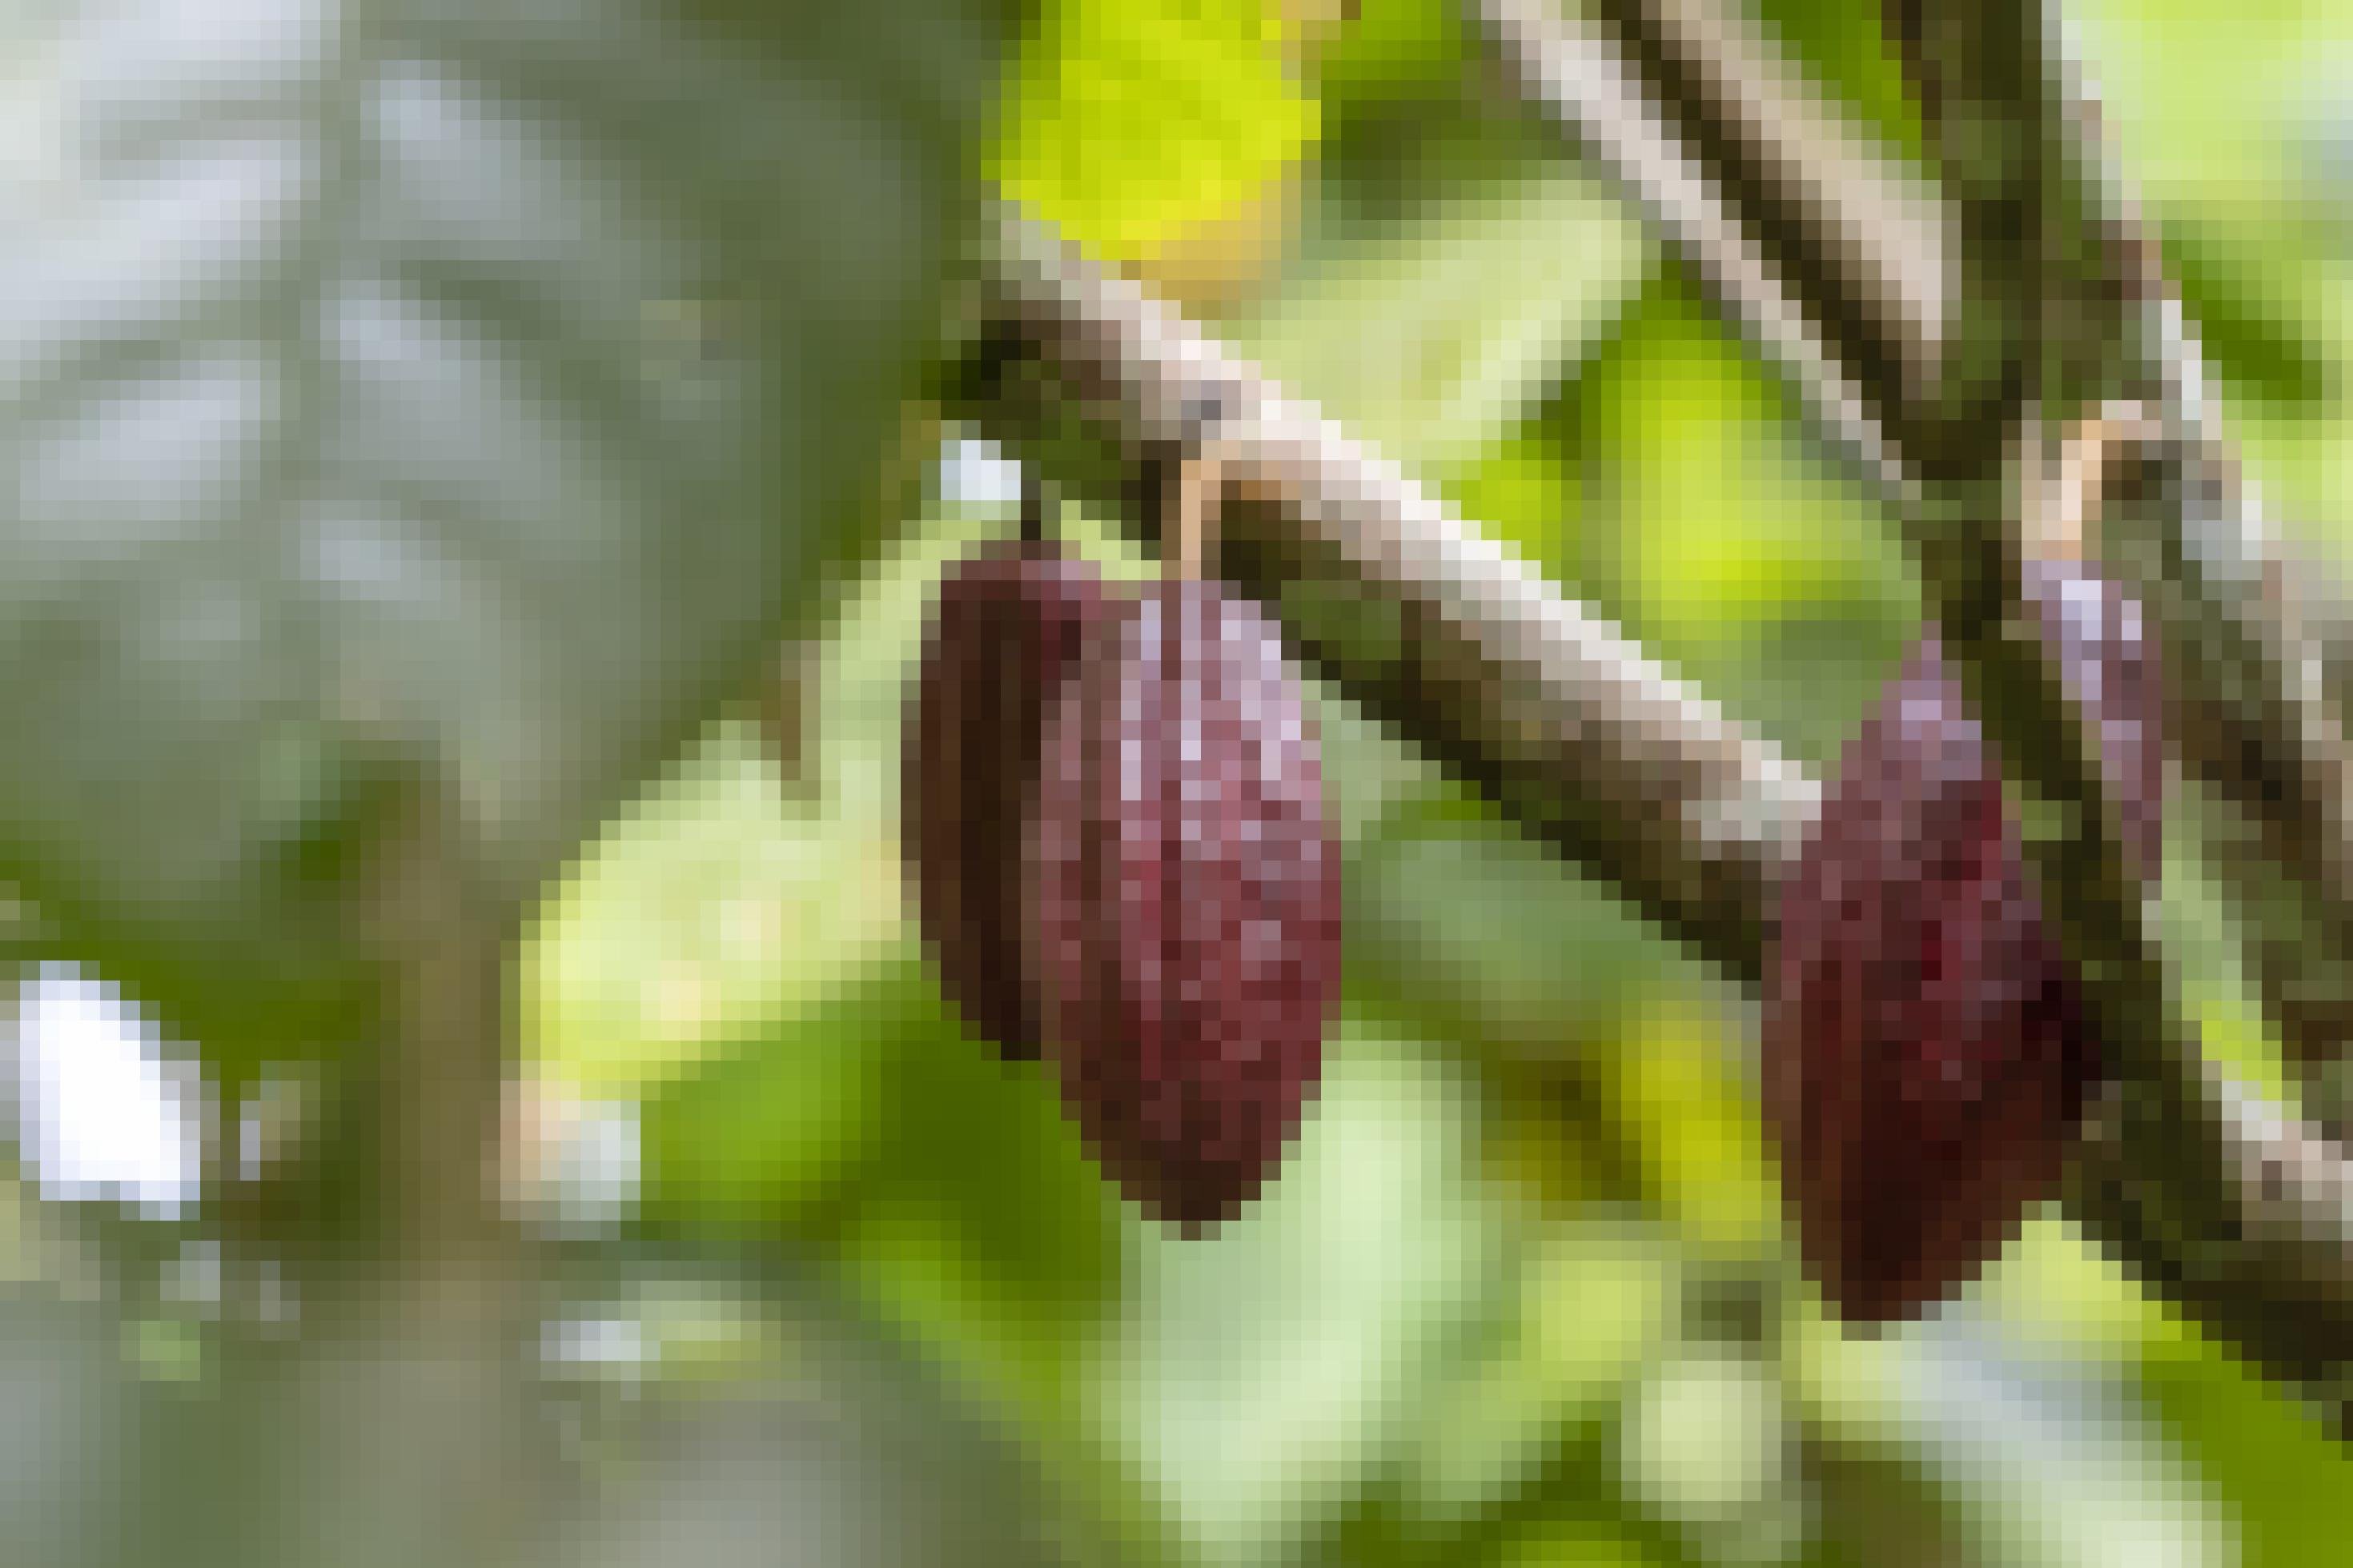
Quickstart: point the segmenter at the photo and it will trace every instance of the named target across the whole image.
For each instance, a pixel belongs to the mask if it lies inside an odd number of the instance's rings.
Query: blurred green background
[[[1751,1004],[1333,695],[1318,692],[1331,783],[1346,835],[1347,984],[1324,1081],[1279,1184],[1210,1240],[1162,1237],[1099,1181],[1041,1069],[1002,1064],[947,1015],[910,927],[897,840],[899,725],[929,593],[958,553],[1014,526],[1008,474],[965,432],[919,424],[927,478],[902,533],[854,574],[811,670],[797,778],[751,719],[728,717],[608,823],[543,903],[522,954],[532,1192],[565,1209],[586,1318],[559,1378],[587,1391],[754,1379],[793,1353],[764,1279],[788,1274],[899,1352],[1018,1456],[1045,1533],[1083,1562],[1223,1564],[1831,1564],[2006,1568],[2301,1568],[2346,1561],[2348,1458],[2282,1396],[2147,1298],[2052,1211],[2036,1215],[1987,1279],[1926,1321],[1876,1340],[1840,1332],[1792,1264],[1750,1079]],[[1443,0],[1049,0],[1010,65],[1002,121],[973,165],[1089,250],[1159,287],[1776,742],[1824,771],[1917,628],[1918,598],[1889,521],[1809,436],[1790,392],[1715,321],[1678,261],[1502,87]],[[2340,562],[2353,538],[2294,521],[2353,517],[2341,368],[2353,336],[2353,11],[2327,4],[2101,0],[2070,8],[2125,162],[2141,183],[2221,376],[2235,435],[2279,514]],[[1828,93],[1896,149],[1917,138],[1870,6],[1763,0],[1757,14]],[[2184,838],[2167,877],[2189,992],[2212,1047],[2260,1082],[2278,1071],[2193,847]],[[202,1376],[204,1292],[164,1290],[133,1321],[137,1377]],[[48,1202],[12,1205],[18,1276],[69,1275]],[[1060,526],[1113,569],[1146,571],[1116,521],[1066,509]],[[203,1259],[201,1223],[130,1220],[168,1231],[172,1270]]]

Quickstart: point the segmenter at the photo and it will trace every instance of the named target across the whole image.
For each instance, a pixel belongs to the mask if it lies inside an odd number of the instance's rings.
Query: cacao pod
[[[1252,605],[1229,597],[1214,583],[1178,577],[1157,583],[1096,634],[1101,640],[1057,701],[1030,821],[1030,918],[1049,1048],[1056,1057],[1066,1104],[1099,1166],[1134,1203],[1187,1235],[1197,1235],[1248,1202],[1279,1164],[1321,1070],[1323,1034],[1339,984],[1339,856],[1324,795],[1317,739],[1294,673],[1273,630]]]
[[[1805,1261],[1842,1318],[1868,1323],[1911,1316],[1967,1281],[2001,1247],[2026,1208],[2052,1192],[2103,1062],[2076,981],[2044,919],[1987,742],[1933,634],[1923,639],[1849,746],[1820,817],[1779,894],[1763,1032],[1765,1110],[1780,1150],[1785,1192]],[[2164,768],[2157,659],[2137,604],[2116,588],[2067,563],[2040,563],[2027,574],[2028,597],[2069,694],[2098,730],[2102,773],[2138,873],[2153,878],[2160,858]]]
[[[993,1042],[1008,1059],[1034,1059],[1039,1054],[1038,1005],[1021,939],[1021,845],[1028,799],[1036,779],[1046,715],[1082,647],[1087,628],[1110,612],[1115,596],[1090,564],[1038,541],[1007,539],[964,560],[943,581],[920,664],[903,759],[905,858],[913,871],[919,929],[936,963],[944,992],[975,1033]]]

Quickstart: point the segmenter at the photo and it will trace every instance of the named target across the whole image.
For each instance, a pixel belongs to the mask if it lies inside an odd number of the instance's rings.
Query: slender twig
[[[1230,456],[1218,570],[1281,609],[1296,643],[1322,671],[1405,737],[1483,788],[1525,828],[1620,889],[1638,910],[1725,971],[1753,984],[1760,973],[1773,889],[1820,807],[1816,781],[1468,523],[1135,286],[1105,275],[1036,226],[1008,218],[987,310],[999,362],[957,412],[1085,479],[1059,417],[1077,405],[1091,440],[1133,458],[1184,435],[1187,409],[1216,397]],[[2262,1363],[2317,1389],[2353,1360],[2353,1289],[2343,1277],[2353,1171],[2337,1151],[2205,1081],[2193,1056],[2165,1056],[2178,1087],[2126,1100],[2097,1121],[2073,1201],[2097,1237],[2139,1273]],[[2211,1109],[2197,1139],[2150,1138],[2133,1108],[2171,1104]],[[1301,584],[1343,595],[1360,614],[1346,636],[1302,608]],[[1385,621],[1387,637],[1352,635]]]
[[[1832,355],[1857,382],[1882,423],[1899,429],[1910,408],[1930,391],[1951,324],[1952,268],[1943,214],[1921,182],[1851,127],[1748,16],[1716,0],[1594,0],[1589,11],[1639,68],[1643,84],[1683,152],[1724,188],[1741,224],[1767,256],[1790,306],[1817,326]],[[1524,13],[1509,37],[1532,38]],[[1482,8],[1493,16],[1507,7],[1486,0]]]
[[[1473,11],[1499,47],[1525,94],[1562,118],[1647,216],[1671,238],[1710,291],[1730,306],[1727,316],[1773,362],[1785,367],[1823,427],[1865,480],[1889,498],[1901,498],[1906,481],[1900,458],[1890,450],[1869,389],[1854,378],[1851,367],[1885,363],[1890,354],[1860,352],[1830,337],[1823,321],[1799,308],[1778,275],[1772,256],[1743,227],[1715,177],[1688,155],[1674,129],[1666,123],[1652,90],[1618,43],[1596,25],[1564,19],[1531,0],[1479,0]],[[1864,280],[1873,266],[1868,260],[1847,270],[1859,296],[1885,298],[1893,280]],[[1934,358],[1929,331],[1915,328],[1903,352],[1917,361]],[[1936,297],[1933,268],[1924,265],[1920,276],[1906,276],[1915,292]],[[1901,210],[1902,202],[1890,195],[1873,210]],[[1935,308],[1907,296],[1902,308],[1914,312]]]
[[[2105,356],[2160,416],[2161,435],[2132,504],[2114,510],[2108,557],[2126,571],[2158,614],[2167,641],[2198,652],[2179,675],[2183,760],[2227,795],[2255,830],[2254,846],[2269,867],[2299,870],[2284,879],[2231,865],[2234,847],[2222,846],[2233,889],[2267,889],[2274,897],[2242,907],[2254,912],[2255,975],[2295,1056],[2311,1065],[2345,1053],[2347,1038],[2315,999],[2343,993],[2338,973],[2353,955],[2353,751],[2330,687],[2322,608],[2329,595],[2321,574],[2286,552],[2228,447],[2197,337],[2147,237],[2137,194],[2113,163],[2080,69],[2056,61],[2058,102],[2085,169],[2076,223],[2090,233],[2076,252],[2090,258],[2070,292],[2096,307],[2079,314],[2086,354]]]

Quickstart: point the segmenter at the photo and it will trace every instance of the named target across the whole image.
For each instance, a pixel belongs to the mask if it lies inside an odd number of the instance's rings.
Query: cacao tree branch
[[[2238,1350],[2312,1395],[2335,1430],[2347,1420],[2336,1371],[2353,1363],[2353,1247],[2336,1202],[2342,1157],[2291,1123],[2268,1120],[2206,1063],[2152,932],[2148,900],[2132,872],[2098,763],[2097,741],[2068,699],[2025,610],[2015,461],[2040,420],[2073,412],[2135,376],[2129,338],[2087,331],[2082,314],[2049,303],[2084,299],[2086,279],[2084,172],[2051,20],[2042,0],[1923,0],[1896,7],[1959,240],[1956,338],[1936,394],[1904,432],[1918,489],[1902,521],[1937,625],[2019,806],[2042,901],[2082,981],[2115,1077],[2095,1120],[2077,1195],[2104,1235],[2151,1255],[2157,1283],[2212,1322],[2229,1313]],[[2186,648],[2168,659],[2169,669],[2200,658]],[[2243,1152],[2251,1139],[2264,1150],[2251,1164]]]
[[[1907,193],[1835,135],[1819,113],[1808,120],[1814,132],[1729,174],[1694,157],[1659,84],[1641,69],[1641,57],[1598,22],[1565,19],[1535,0],[1477,0],[1470,8],[1525,96],[1557,119],[1680,251],[1744,335],[1788,373],[1815,417],[1867,482],[1891,500],[1903,494],[1906,476],[1874,404],[1883,387],[1923,384],[1943,317],[1943,250]],[[1776,199],[1761,194],[1819,177],[1855,181],[1832,222],[1862,224],[1868,212],[1874,237],[1911,233],[1912,243],[1808,246],[1792,232],[1801,215],[1825,210],[1785,194]],[[1800,119],[1798,95],[1740,96],[1727,73],[1712,97],[1725,143],[1746,145]],[[1793,222],[1749,226],[1742,215],[1778,207]],[[1810,301],[1786,283],[1801,273],[1820,283]],[[1758,85],[1752,73],[1737,82],[1753,95]],[[1820,176],[1799,173],[1809,162],[1825,171]]]
[[[978,346],[951,410],[1018,447],[1079,492],[1116,496],[1209,403],[1241,488],[1225,507],[1219,572],[1279,610],[1302,655],[1375,715],[1495,798],[1527,830],[1620,891],[1662,930],[1748,984],[1759,975],[1773,888],[1820,806],[1819,784],[1793,763],[1405,478],[1133,284],[1104,274],[1038,226],[1008,216],[987,274]],[[2169,1055],[2157,1064],[2180,1080],[2147,1101],[2212,1110],[2199,1138],[2166,1142],[2111,1110],[2089,1140],[2072,1203],[2104,1246],[2259,1364],[2317,1391],[2353,1361],[2353,1281],[2346,1278],[2353,1172],[2337,1151],[2206,1081],[2192,1055]],[[1130,493],[1125,516],[1150,515]]]
[[[1795,378],[1827,429],[1883,494],[1901,505],[1911,476],[1906,433],[1943,353],[1955,296],[1949,232],[1905,179],[1841,123],[1755,28],[1712,0],[1596,0],[1593,21],[1567,21],[1533,0],[1474,0],[1470,11],[1530,98],[1589,149],[1680,246],[1731,319]],[[2089,267],[2037,305],[2094,345],[2130,344],[2128,362],[2101,350],[2110,385],[2157,408],[2168,437],[2174,479],[2162,505],[2137,511],[2111,562],[2158,614],[2177,670],[2185,763],[2237,807],[2275,874],[2259,879],[2270,896],[2241,900],[2267,1005],[2299,1060],[2316,1065],[2346,1050],[2338,1021],[2353,1015],[2353,797],[2337,693],[2353,689],[2353,644],[2339,632],[2324,574],[2269,522],[2224,443],[2200,345],[2124,180],[2100,166],[2070,193]],[[2077,74],[2061,68],[2064,144],[2098,150],[2095,110]]]
[[[1733,227],[1766,263],[1773,290],[1730,300],[1733,320],[1755,321],[1777,316],[1804,321],[1859,393],[1873,420],[1893,429],[1930,387],[1948,327],[1952,248],[1937,205],[1920,181],[1846,123],[1749,18],[1713,0],[1597,0],[1580,8],[1590,20],[1568,20],[1533,0],[1477,0],[1472,9],[1493,47],[1532,89],[1532,99],[1615,168],[1610,148],[1629,136],[1621,106],[1562,68],[1603,54],[1620,60],[1672,157],[1695,170],[1724,210],[1714,224]],[[1638,190],[1638,199],[1659,200],[1662,188]]]

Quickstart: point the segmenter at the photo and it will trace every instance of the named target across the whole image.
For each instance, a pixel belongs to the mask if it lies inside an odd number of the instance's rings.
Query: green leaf
[[[959,1373],[1034,1419],[1068,1415],[1078,1380],[1092,1373],[1096,1340],[1118,1298],[1134,1224],[1086,1152],[1050,1065],[1003,1062],[990,1044],[966,1034],[938,998],[931,966],[913,943],[897,958],[911,1003],[922,995],[923,1025],[881,1039],[881,1137],[845,1224],[842,1266],[891,1320],[906,1326]]]
[[[1292,79],[1274,8],[1252,0],[1053,0],[1024,58],[991,173],[1008,195],[1060,227],[1073,242],[1103,258],[1131,262],[1151,256],[1176,231],[1231,213],[1293,164],[1317,135],[1317,110]]]
[[[122,1503],[141,1430],[139,1382],[123,1347],[127,1324],[112,1307],[53,1299],[15,1286],[0,1298],[0,1516],[9,1520],[10,1558],[46,1568],[90,1568],[124,1561],[127,1528]]]
[[[935,986],[912,963],[869,965],[839,984],[832,997],[799,1009],[658,1091],[646,1104],[642,1121],[647,1177],[643,1204],[648,1218],[662,1229],[736,1237],[799,1236],[854,1182],[881,1131],[886,1069],[891,1061],[955,1044],[955,1027],[941,1013]]]
[[[1870,584],[1867,546],[1874,520],[1820,471],[1809,472],[1788,431],[1786,400],[1743,349],[1704,311],[1678,276],[1662,275],[1579,390],[1592,416],[1590,451],[1613,454],[1632,587],[1643,622],[1680,651],[1741,638],[1789,602],[1855,595]]]
[[[1489,1342],[1447,1384],[1418,1426],[1404,1468],[1407,1495],[1423,1519],[1461,1524],[1501,1510],[1520,1496],[1570,1431],[1594,1424],[1623,1394],[1630,1381],[1680,1330],[1680,1260],[1669,1238],[1597,1213],[1548,1230],[1529,1248]]]
[[[1602,1069],[1609,1109],[1640,1151],[1655,1201],[1692,1246],[1705,1250],[1750,1255],[1772,1246],[1780,1234],[1779,1188],[1772,1148],[1759,1118],[1752,1084],[1735,1067],[1739,1046],[1718,1016],[1683,994],[1653,1002]]]
[[[2159,225],[2168,268],[2211,363],[2236,394],[2290,411],[2316,413],[2338,400],[2343,376],[2339,345],[2315,341],[2307,323],[2327,310],[2309,274],[2318,268],[2283,265],[2276,248],[2257,249],[2250,236],[2212,222],[2175,221]]]
[[[529,1035],[540,1061],[590,1095],[637,1094],[696,1064],[710,1047],[818,1006],[868,960],[901,938],[903,900],[897,839],[886,821],[815,812],[789,796],[749,724],[722,724],[673,779],[616,822],[543,909],[528,965]]]
[[[2324,1561],[2343,1549],[2345,1497],[2353,1481],[2353,1460],[2306,1410],[2224,1351],[2191,1335],[2151,1353],[2142,1369],[2145,1395],[2239,1524],[2242,1568],[2288,1568]]]
[[[722,27],[678,7],[591,0],[550,6],[411,0],[356,11],[152,0],[29,26],[10,39],[24,67],[0,189],[0,372],[7,497],[0,521],[0,723],[11,744],[0,787],[0,867],[120,978],[218,1035],[297,1038],[325,1031],[346,958],[332,917],[345,863],[313,847],[366,832],[387,777],[446,782],[462,808],[472,868],[525,897],[784,628],[822,605],[838,563],[862,548],[881,456],[912,368],[934,334],[965,144],[993,85],[991,41],[945,0],[782,8]]]
[[[1616,1034],[1653,988],[1704,985],[1703,972],[1666,946],[1609,889],[1583,879],[1545,846],[1527,840],[1457,785],[1440,783],[1405,795],[1354,851],[1345,878],[1350,991],[1411,1022],[1431,1037],[1550,1058],[1572,1042]]]
[[[830,995],[666,1089],[646,1111],[647,1215],[663,1234],[780,1243],[815,1254],[853,1283],[867,1301],[964,1377],[1034,1415],[1060,1410],[1089,1363],[1085,1350],[1117,1291],[1126,1241],[1118,1201],[1101,1179],[1065,1114],[1050,1068],[1001,1061],[988,1043],[970,1037],[946,1006],[922,949],[910,940],[869,964]]]
[[[32,1512],[12,1509],[10,1562],[37,1568],[131,1563],[206,1568],[302,1563],[308,1568],[649,1568],[677,1563],[871,1568],[921,1563],[1039,1568],[1086,1560],[1040,1525],[1050,1500],[1034,1455],[903,1341],[795,1267],[745,1270],[675,1252],[632,1259],[607,1254],[567,1269],[562,1290],[545,1294],[537,1356],[471,1354],[377,1331],[268,1344],[228,1339],[220,1373],[201,1387],[149,1384],[120,1417],[87,1385],[79,1406],[61,1411],[48,1392],[74,1372],[71,1340],[20,1338],[21,1313],[0,1325],[0,1378],[16,1408],[55,1428],[23,1451],[40,1455],[57,1500]],[[62,1555],[37,1531],[85,1497],[97,1506]],[[29,1384],[8,1362],[19,1344],[63,1363]]]
[[[1034,1457],[990,1410],[964,1396],[900,1339],[815,1290],[797,1288],[765,1304],[758,1321],[783,1352],[714,1384],[655,1384],[598,1415],[588,1430],[600,1449],[596,1485],[548,1518],[518,1568],[671,1568],[678,1564],[775,1564],[781,1568],[887,1568],[952,1562],[961,1568],[1060,1568],[1084,1561],[1047,1521],[1052,1499]]]
[[[1346,8],[1346,16],[1317,58],[1316,81],[1320,98],[1333,110],[1345,110],[1360,101],[1376,106],[1453,87],[1465,73],[1472,45],[1461,6],[1451,0],[1363,0]]]
[[[1806,1535],[1791,1465],[1794,1435],[1779,1382],[1754,1358],[1723,1346],[1692,1345],[1660,1360],[1632,1394],[1623,1410],[1620,1452],[1627,1490],[1652,1517],[1679,1528],[1703,1559],[1778,1563],[1795,1556]]]
[[[1549,1521],[1514,1539],[1498,1560],[1498,1568],[1650,1568],[1680,1562],[1632,1531],[1588,1519]]]
[[[1471,1171],[1472,1109],[1459,1077],[1417,1047],[1347,1022],[1331,1035],[1325,1077],[1280,1177],[1255,1204],[1205,1239],[1187,1242],[1153,1233],[1139,1247],[1129,1335],[1102,1379],[1109,1430],[1159,1481],[1171,1510],[1209,1560],[1235,1564],[1282,1561],[1364,1489],[1372,1468],[1411,1430],[1440,1369],[1443,1348],[1467,1326],[1502,1261],[1496,1215]]]
[[[1801,443],[1791,395],[1707,311],[1681,269],[1666,269],[1654,279],[1576,384],[1574,401],[1588,517],[1615,519],[1610,542],[1588,537],[1583,552],[1594,580],[1581,586],[1658,655],[1725,706],[1805,755],[1833,755],[1917,626],[1916,596],[1894,530],[1862,494]]]
[[[1647,245],[1618,203],[1579,172],[1541,167],[1483,182],[1419,207],[1409,220],[1366,235],[1339,231],[1232,336],[1288,388],[1310,398],[1386,456],[1410,466],[1440,469],[1470,461],[1537,399],[1612,319],[1645,270]]]
[[[1910,1329],[1893,1348],[1899,1442],[1915,1451],[1967,1521],[1975,1543],[1990,1562],[2020,1568],[2137,1568],[2154,1563],[2194,1568],[2238,1561],[2236,1531],[2213,1492],[2137,1397],[2129,1380],[2113,1370],[2048,1356],[2017,1343],[1963,1304]]]

